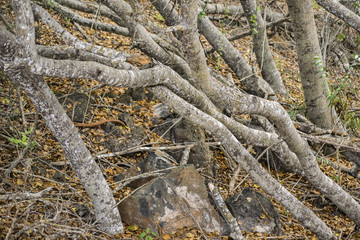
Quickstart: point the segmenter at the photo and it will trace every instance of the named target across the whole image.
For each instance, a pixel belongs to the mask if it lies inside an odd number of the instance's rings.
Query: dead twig
[[[122,151],[113,153],[105,154],[99,154],[94,157],[98,158],[105,158],[123,155],[137,152],[144,151],[151,151],[162,150],[160,151],[169,150],[173,150],[186,148],[189,146],[193,145],[195,143],[190,143],[192,144],[186,144],[171,146],[150,147],[146,147],[138,146],[140,147],[135,147]],[[212,145],[220,145],[220,143],[218,142],[213,142],[211,143],[207,143],[205,144]]]
[[[229,226],[231,230],[231,234],[230,235],[232,239],[237,239],[241,240],[245,238],[242,236],[240,228],[237,222],[235,217],[233,217],[233,216],[227,207],[219,191],[215,186],[214,184],[210,183],[208,183],[210,194],[212,197],[218,209],[225,220]]]
[[[0,199],[1,201],[16,200],[26,200],[40,198],[45,194],[51,190],[52,190],[52,187],[49,187],[37,193],[28,193],[30,192],[18,193],[6,194],[0,195]]]

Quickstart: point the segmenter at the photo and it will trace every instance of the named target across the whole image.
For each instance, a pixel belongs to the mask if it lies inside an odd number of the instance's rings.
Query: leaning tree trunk
[[[359,32],[360,32],[360,17],[354,12],[348,9],[348,8],[337,1],[333,0],[317,0],[315,1],[329,12],[341,19],[352,27]],[[355,1],[351,1],[354,5],[353,4],[353,9],[356,9]],[[352,5],[348,4],[349,8]]]
[[[95,214],[102,230],[112,234],[123,232],[123,227],[118,209],[114,207],[116,204],[112,192],[95,160],[85,145],[75,126],[65,112],[55,96],[42,77],[32,73],[30,65],[38,58],[35,46],[35,37],[33,17],[31,8],[30,1],[13,0],[12,6],[16,15],[16,38],[0,26],[0,53],[1,59],[0,66],[11,80],[18,85],[24,90],[43,117],[49,127],[61,145],[67,158],[81,181],[93,203],[95,210]]]
[[[328,240],[335,239],[335,236],[322,220],[318,217],[302,203],[297,199],[269,174],[242,145],[224,125],[215,119],[199,110],[190,104],[186,102],[174,94],[169,89],[159,86],[157,87],[153,87],[154,93],[159,99],[185,118],[199,126],[209,131],[217,137],[218,137],[225,149],[230,155],[250,176],[258,184],[269,194],[282,204],[287,209],[305,226],[315,233],[319,238]]]
[[[360,10],[360,1],[358,0],[340,0],[339,2],[347,8],[354,12],[354,13],[359,14]]]
[[[274,92],[270,85],[263,79],[257,76],[252,72],[251,68],[246,61],[239,52],[230,42],[213,24],[207,17],[202,17],[198,16],[199,26],[200,31],[229,66],[243,83],[249,92],[258,96],[264,97],[268,97],[273,98]],[[172,11],[173,7],[172,3],[165,0],[157,0],[153,2],[153,4],[164,18],[167,24],[171,26],[177,24],[180,17],[176,11]],[[193,13],[197,16],[197,12]]]
[[[244,9],[245,15],[252,30],[253,47],[256,57],[258,65],[260,68],[263,78],[268,82],[275,92],[283,96],[288,95],[287,91],[284,85],[280,74],[277,68],[270,49],[267,36],[266,25],[260,13],[257,8],[256,0],[240,0],[241,3]]]
[[[316,63],[316,57],[321,58],[321,53],[313,12],[311,0],[304,0],[300,1],[296,0],[287,0],[289,11],[292,21],[296,43],[297,53],[299,64],[302,84],[304,92],[307,111],[310,120],[319,127],[327,129],[332,129],[335,124],[335,117],[332,110],[327,106],[329,105],[326,98],[328,91],[327,78],[321,76],[323,75]]]

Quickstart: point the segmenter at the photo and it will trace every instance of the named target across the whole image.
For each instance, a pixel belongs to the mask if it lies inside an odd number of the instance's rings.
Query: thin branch
[[[216,205],[221,214],[229,226],[231,230],[231,234],[229,235],[234,239],[238,240],[237,239],[241,240],[245,238],[242,235],[241,231],[236,219],[231,213],[227,207],[218,189],[212,183],[208,183],[210,194]]]
[[[1,201],[18,200],[27,200],[31,199],[42,198],[44,194],[48,193],[51,189],[52,191],[52,187],[49,187],[37,193],[32,193],[26,192],[22,193],[18,193],[4,194],[0,195],[0,199]]]
[[[191,144],[186,143],[188,144],[171,146],[152,147],[136,147],[132,148],[122,151],[113,153],[105,154],[101,154],[94,156],[97,158],[105,158],[123,155],[138,152],[143,151],[147,151],[166,150],[172,150],[188,148],[189,146],[193,146],[195,144],[193,143],[189,143]],[[210,142],[212,143],[207,143],[205,144],[212,145],[220,145],[220,143],[218,142]]]

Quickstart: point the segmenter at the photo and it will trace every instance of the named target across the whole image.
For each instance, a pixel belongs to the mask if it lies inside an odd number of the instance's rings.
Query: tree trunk
[[[349,9],[358,15],[360,12],[360,1],[358,0],[340,0],[339,2],[347,8]]]
[[[30,1],[13,1],[12,6],[16,15],[17,39],[0,26],[0,46],[1,66],[8,77],[25,91],[61,145],[67,158],[81,181],[93,203],[95,210],[95,214],[102,230],[112,234],[123,232],[123,228],[120,215],[118,211],[111,191],[100,169],[97,165],[94,158],[86,147],[81,137],[76,128],[61,106],[57,99],[41,76],[32,73],[29,66],[38,58],[36,53],[34,31],[34,25]]]
[[[290,211],[301,223],[312,231],[321,239],[335,239],[335,237],[331,231],[322,220],[318,218],[315,214],[289,192],[267,172],[260,165],[242,145],[223,124],[206,114],[205,114],[180,98],[164,87],[154,87],[154,93],[159,99],[188,120],[205,129],[212,132],[219,139],[226,150],[237,163],[248,172],[252,179],[256,182],[268,193],[272,196]]]
[[[316,65],[316,58],[321,58],[321,52],[318,40],[317,30],[316,29],[313,12],[311,0],[304,0],[300,1],[294,0],[287,0],[289,11],[292,21],[296,43],[297,53],[300,70],[302,84],[304,92],[307,111],[310,120],[319,127],[326,129],[332,129],[334,126],[336,118],[333,114],[331,108],[328,107],[328,102],[326,96],[329,92],[326,77],[322,77],[323,73],[321,68]]]
[[[245,15],[252,31],[253,47],[254,51],[256,55],[257,62],[260,69],[263,77],[270,85],[274,90],[277,93],[284,97],[288,95],[287,91],[284,85],[280,74],[277,68],[272,55],[269,45],[267,36],[266,25],[260,13],[257,8],[256,0],[239,0],[244,8]]]
[[[360,17],[354,12],[350,9],[350,11],[348,8],[337,1],[333,0],[316,0],[317,3],[324,8],[329,12],[341,19],[346,23],[359,32],[360,32]],[[355,1],[350,1],[355,4],[352,6],[355,11],[356,9]],[[351,5],[347,3],[347,6],[351,7]],[[359,9],[360,5],[356,8]]]

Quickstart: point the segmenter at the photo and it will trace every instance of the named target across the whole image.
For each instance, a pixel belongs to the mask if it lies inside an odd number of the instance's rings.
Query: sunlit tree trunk
[[[328,88],[327,78],[322,76],[324,73],[321,67],[316,64],[316,58],[321,59],[321,53],[313,12],[311,0],[304,0],[300,1],[294,0],[287,0],[289,11],[292,21],[296,43],[297,53],[300,71],[301,79],[305,97],[305,101],[308,117],[313,123],[322,128],[328,129],[332,129],[335,123],[336,116],[334,116],[327,100]]]

